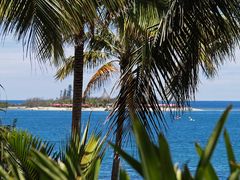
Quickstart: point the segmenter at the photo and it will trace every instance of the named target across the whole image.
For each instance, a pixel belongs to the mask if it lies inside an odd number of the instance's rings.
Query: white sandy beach
[[[71,111],[72,109],[73,108],[61,107],[34,107],[30,108],[32,107],[18,106],[12,106],[14,107],[9,107],[6,109],[11,110],[25,110],[42,111]],[[101,107],[94,107],[90,108],[82,108],[82,111],[108,111],[107,108]],[[178,111],[181,109],[175,108],[164,108],[161,110],[166,111]],[[202,111],[201,109],[193,108],[188,108],[184,109],[184,111]]]
[[[40,110],[45,111],[71,111],[72,109],[73,108],[61,107],[34,107],[30,108],[32,107],[19,106],[15,106],[13,107],[9,107],[6,109],[11,110],[31,110],[35,111],[39,110],[40,112]],[[82,108],[83,111],[106,111],[106,108],[100,107],[96,107],[92,108]]]

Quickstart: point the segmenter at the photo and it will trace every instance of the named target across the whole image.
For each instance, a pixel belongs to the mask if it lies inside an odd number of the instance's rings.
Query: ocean
[[[234,104],[233,110],[231,112],[225,127],[228,130],[232,143],[237,158],[240,154],[240,101],[235,101],[231,102],[227,101],[198,101],[190,103],[193,108],[201,109],[201,111],[184,112],[180,119],[176,120],[166,112],[165,115],[168,128],[165,134],[170,146],[172,156],[174,163],[178,163],[181,168],[186,163],[194,174],[199,159],[195,149],[194,143],[198,142],[203,148],[215,125],[221,114],[228,104]],[[17,128],[29,131],[31,133],[55,144],[56,151],[65,143],[67,138],[69,137],[71,125],[71,111],[38,111],[16,110],[9,110],[0,113],[2,124],[11,124],[12,120],[16,118],[17,120]],[[229,174],[229,169],[227,161],[226,150],[224,144],[223,137],[222,135],[214,152],[213,158],[211,160],[220,179],[225,179]],[[106,127],[105,122],[108,112],[83,112],[83,125],[87,122],[90,116],[91,122],[91,131],[94,130],[99,131],[99,129],[103,130]],[[110,179],[112,159],[112,150],[110,147],[106,152],[100,172],[100,179]],[[138,174],[134,171],[123,161],[121,164],[123,168],[126,168],[132,179],[137,179],[139,178]],[[134,145],[130,146],[131,142],[126,144],[128,145],[124,147],[129,153],[137,156],[137,151]]]

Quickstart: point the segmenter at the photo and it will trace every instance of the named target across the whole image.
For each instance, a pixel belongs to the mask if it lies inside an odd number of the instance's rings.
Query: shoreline
[[[9,107],[5,109],[10,110],[19,110],[42,111],[72,111],[72,108],[64,107],[33,107],[17,106],[9,106]],[[177,108],[163,108],[162,111],[180,111],[178,110],[187,111],[203,111],[202,109],[192,108],[179,109]],[[82,108],[82,111],[101,111],[99,112],[106,111],[110,111],[110,109],[109,108],[101,107],[93,107],[89,108]]]
[[[72,108],[64,107],[33,107],[17,106],[12,106],[11,108],[11,106],[6,109],[8,110],[25,110],[40,111],[72,111]],[[82,111],[107,111],[107,108],[99,107],[96,107],[92,108],[82,108]]]

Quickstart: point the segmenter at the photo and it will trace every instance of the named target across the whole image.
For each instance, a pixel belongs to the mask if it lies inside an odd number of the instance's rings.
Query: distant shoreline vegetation
[[[5,108],[12,106],[11,107],[19,106],[30,107],[71,107],[72,103],[72,99],[46,99],[40,98],[34,97],[36,98],[32,98],[25,100],[23,100],[23,102],[19,104],[20,103],[16,103],[9,101],[1,102],[0,100],[0,107]],[[86,98],[84,104],[83,102],[83,107],[106,107],[112,105],[112,103],[117,99],[113,98],[106,98],[108,99],[97,97],[92,97],[90,98]]]
[[[0,108],[7,108],[9,105],[9,103],[5,101],[0,101]]]

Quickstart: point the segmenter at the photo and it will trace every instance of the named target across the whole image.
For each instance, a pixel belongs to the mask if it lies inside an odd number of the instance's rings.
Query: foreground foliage
[[[116,146],[111,144],[114,148],[118,150],[120,154],[130,165],[133,169],[137,171],[139,175],[145,179],[151,180],[168,179],[184,180],[199,179],[214,180],[218,178],[213,166],[210,161],[216,146],[219,138],[222,132],[229,113],[232,106],[229,106],[222,115],[215,127],[211,135],[208,140],[206,147],[203,149],[199,144],[195,144],[196,151],[200,158],[194,176],[190,171],[186,164],[183,169],[181,169],[173,164],[169,148],[167,141],[161,133],[158,137],[158,146],[151,141],[150,138],[145,129],[136,116],[137,115],[132,114],[133,121],[133,125],[134,133],[137,145],[139,151],[140,161],[138,161]],[[236,162],[230,139],[226,129],[224,132],[224,137],[228,159],[229,164],[230,172],[228,179],[240,179],[240,165]],[[126,180],[130,179],[127,173],[123,170],[121,170],[120,177],[121,180]]]
[[[17,180],[34,179],[50,179],[54,180],[59,179],[63,180],[74,179],[97,179],[101,161],[103,156],[103,152],[102,149],[103,143],[98,136],[91,135],[88,139],[88,134],[89,124],[88,124],[81,139],[77,136],[73,137],[66,146],[65,150],[59,153],[53,153],[53,145],[42,141],[42,140],[33,136],[26,132],[6,129],[4,128],[1,129],[1,160],[0,173],[1,179],[9,180],[13,179]]]
[[[20,180],[31,179],[58,179],[62,180],[75,179],[98,179],[99,172],[102,159],[104,153],[103,146],[105,139],[100,140],[99,136],[92,135],[88,138],[88,133],[89,125],[88,123],[80,141],[79,136],[72,138],[66,146],[65,150],[59,153],[53,153],[53,145],[42,141],[42,140],[22,131],[18,131],[5,128],[0,128],[0,135],[1,143],[0,154],[1,160],[0,173],[1,179],[9,180],[14,179]],[[194,175],[191,173],[187,165],[182,169],[173,164],[168,144],[166,139],[161,133],[158,137],[158,145],[152,142],[151,139],[135,114],[131,112],[131,117],[133,121],[133,128],[137,147],[139,151],[140,161],[135,159],[119,148],[115,145],[111,144],[129,164],[142,178],[151,180],[158,179],[174,179],[178,180],[205,179],[219,179],[210,160],[213,154],[219,138],[222,132],[229,113],[232,107],[228,107],[222,115],[215,127],[204,149],[199,144],[195,144],[196,151],[200,158]],[[229,136],[225,129],[224,137],[230,172],[229,179],[240,179],[240,166],[236,161]],[[121,169],[119,177],[120,180],[128,180],[130,178],[126,171]]]

